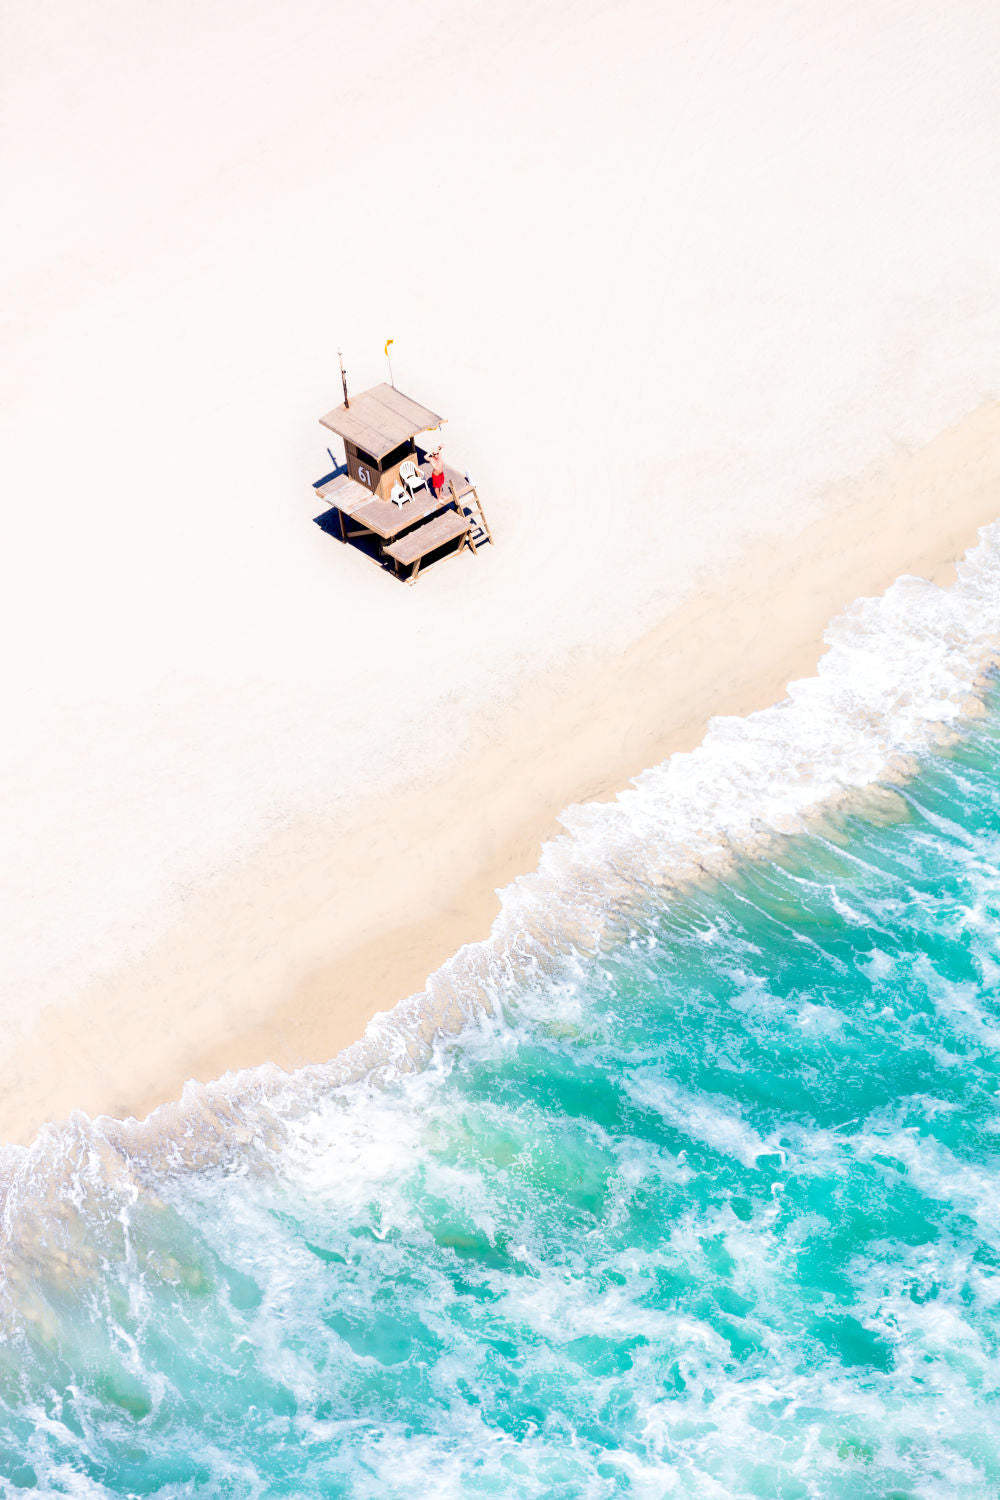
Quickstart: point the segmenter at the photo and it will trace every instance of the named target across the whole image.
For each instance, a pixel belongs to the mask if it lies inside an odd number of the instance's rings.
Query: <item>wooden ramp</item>
[[[345,517],[352,518],[355,512],[372,500],[372,492],[365,486],[351,478],[345,472],[335,475],[325,482],[314,486],[315,494],[329,506],[337,509],[342,542],[346,540]]]
[[[391,557],[398,572],[400,566],[411,566],[412,570],[407,580],[411,584],[415,582],[425,557],[454,540],[460,539],[455,556],[468,544],[475,548],[470,536],[471,523],[467,516],[448,510],[414,529],[395,542],[384,547],[384,555]]]
[[[431,465],[425,461],[419,468],[428,484],[402,506],[380,498],[364,485],[342,470],[313,485],[315,495],[336,511],[341,541],[346,542],[365,535],[378,545],[381,558],[391,562],[398,577],[408,567],[407,583],[414,583],[426,558],[457,540],[459,544],[452,555],[457,555],[468,547],[475,555],[482,544],[495,542],[474,483],[457,469],[444,465],[445,485],[438,495],[430,485]]]

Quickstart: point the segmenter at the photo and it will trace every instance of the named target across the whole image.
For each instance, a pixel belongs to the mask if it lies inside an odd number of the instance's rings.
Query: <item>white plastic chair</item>
[[[408,459],[400,466],[399,478],[406,490],[408,498],[412,498],[421,487],[427,489],[427,481],[420,473],[412,459]]]

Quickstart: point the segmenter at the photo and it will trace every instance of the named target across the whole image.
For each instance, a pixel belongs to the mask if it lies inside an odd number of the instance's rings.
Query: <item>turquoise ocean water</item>
[[[537,874],[508,893],[493,943],[463,950],[429,988],[337,1066],[288,1077],[270,1069],[197,1090],[144,1127],[81,1118],[4,1157],[0,1494],[412,1497],[978,1497],[1000,1495],[1000,695],[992,667],[1000,618],[1000,531],[989,531],[949,593],[905,579],[834,626],[823,672],[767,714],[716,724],[701,750],[652,770],[615,805],[574,811]]]

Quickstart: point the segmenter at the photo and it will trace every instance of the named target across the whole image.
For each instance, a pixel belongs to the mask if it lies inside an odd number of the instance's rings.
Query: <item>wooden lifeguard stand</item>
[[[320,418],[321,423],[344,440],[348,475],[383,500],[389,499],[394,486],[398,484],[400,467],[407,459],[416,460],[416,450],[413,439],[419,432],[439,427],[442,417],[407,397],[390,385],[383,383],[373,388],[355,395]]]
[[[432,466],[421,451],[435,452],[427,436],[420,445],[414,439],[439,427],[443,418],[385,383],[348,397],[346,377],[341,364],[345,401],[319,419],[322,424],[344,440],[347,473],[341,468],[313,486],[316,494],[338,514],[341,541],[363,538],[376,542],[384,566],[391,566],[400,577],[408,569],[407,582],[415,582],[423,562],[435,558],[457,541],[459,553],[467,546],[475,554],[482,543],[494,541],[475,486],[468,475],[444,464],[444,484],[436,489],[431,483]],[[408,460],[413,465],[407,487],[400,484],[400,469]]]

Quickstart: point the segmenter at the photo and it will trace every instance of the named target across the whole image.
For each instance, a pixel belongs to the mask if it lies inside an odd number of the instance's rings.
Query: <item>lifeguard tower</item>
[[[384,500],[389,500],[393,487],[399,484],[400,469],[405,462],[416,458],[414,439],[417,434],[440,426],[442,417],[407,397],[390,385],[384,383],[352,397],[320,418],[321,423],[343,439],[348,476]]]
[[[346,463],[313,487],[318,497],[337,510],[341,541],[363,538],[376,541],[378,557],[398,574],[408,568],[407,582],[415,582],[423,562],[457,542],[456,555],[468,546],[475,555],[483,542],[494,542],[475,486],[466,473],[444,464],[445,485],[434,491],[428,454],[434,452],[442,417],[385,383],[349,397],[346,378],[341,365],[345,401],[319,419],[322,425],[343,439]]]

